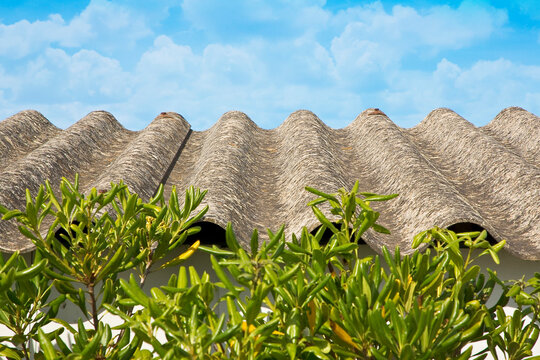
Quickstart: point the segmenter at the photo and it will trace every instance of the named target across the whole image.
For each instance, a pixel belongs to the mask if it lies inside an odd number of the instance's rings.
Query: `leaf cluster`
[[[332,195],[307,187],[316,197],[309,205],[321,225],[314,235],[306,229],[287,238],[283,227],[267,233],[264,241],[255,229],[248,247],[241,246],[230,223],[226,229],[226,248],[201,245],[197,240],[173,259],[165,262],[164,257],[200,230],[196,225],[209,209],[201,205],[205,193],[190,187],[181,206],[175,188],[166,202],[162,187],[148,203],[143,201],[123,184],[112,184],[109,191],[80,193],[77,178],[73,184],[63,179],[58,195],[47,182],[34,198],[27,192],[26,210],[0,209],[4,219],[16,218],[21,232],[34,242],[37,250],[31,265],[18,252],[0,262],[0,323],[8,327],[13,335],[1,338],[0,355],[13,359],[32,358],[31,344],[40,344],[34,358],[113,359],[227,359],[483,359],[489,354],[496,358],[502,352],[507,360],[528,358],[539,334],[540,292],[540,274],[529,280],[502,282],[494,271],[480,268],[475,262],[481,256],[490,256],[497,264],[504,242],[493,245],[486,240],[487,232],[456,233],[446,229],[433,228],[422,232],[413,239],[413,248],[429,246],[426,251],[403,255],[398,248],[389,250],[384,247],[381,255],[360,257],[359,244],[365,231],[390,232],[377,222],[379,214],[372,206],[373,202],[390,200],[396,196],[360,192],[358,183],[350,190],[341,189]],[[179,267],[166,284],[143,291],[149,273],[170,266]],[[198,250],[207,253],[213,270],[211,274],[181,264]],[[58,317],[58,309],[66,300],[80,308],[81,318],[75,327]],[[117,316],[122,324],[112,328],[101,318],[104,312]],[[512,315],[504,314],[503,307],[513,300],[518,306]],[[484,340],[484,350],[474,353],[471,343]],[[57,330],[46,332],[42,328],[51,322],[59,325]],[[62,338],[63,331],[71,334],[74,343],[68,345]],[[319,207],[323,204],[329,208],[334,221]],[[322,241],[327,228],[332,234],[327,243]]]

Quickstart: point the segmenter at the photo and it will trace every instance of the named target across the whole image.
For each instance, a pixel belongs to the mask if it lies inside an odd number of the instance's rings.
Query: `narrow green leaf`
[[[210,340],[210,344],[207,345],[208,346],[211,344],[216,343],[221,343],[227,341],[232,337],[238,333],[241,327],[241,323],[236,324],[236,325],[229,328],[222,332],[214,334],[214,337]]]
[[[0,344],[0,355],[5,356],[5,358],[10,359],[18,360],[22,359],[22,356],[16,351],[2,344]]]
[[[250,243],[251,252],[252,256],[256,256],[255,255],[258,251],[259,247],[258,230],[255,228],[253,231],[251,238]]]
[[[43,331],[41,328],[38,328],[38,339],[39,343],[44,355],[47,360],[53,360],[57,359],[57,355],[52,343],[48,337]]]
[[[339,202],[337,198],[334,196],[315,189],[307,186],[306,188],[305,186],[305,190],[319,196],[333,201],[337,203]]]
[[[215,255],[211,255],[211,263],[214,270],[216,274],[226,288],[233,293],[235,297],[238,297],[238,292],[219,264],[214,256]]]
[[[358,248],[358,244],[354,243],[348,243],[346,244],[337,246],[331,249],[327,255],[329,257],[331,257],[339,254],[339,255],[351,253],[354,250]]]
[[[201,245],[200,244],[199,249],[211,254],[213,254],[219,256],[231,256],[235,255],[235,252],[219,248],[215,245],[214,245],[211,247]]]
[[[300,253],[308,255],[311,255],[311,252],[304,248],[292,242],[287,242],[287,247],[288,245],[289,249],[296,253]]]
[[[301,265],[302,264],[298,263],[288,270],[278,278],[280,284],[283,284],[287,282],[294,276],[298,273],[299,273],[299,269]]]
[[[195,216],[191,218],[184,224],[184,228],[188,228],[190,227],[194,224],[201,220],[208,211],[209,210],[209,206],[207,204],[205,207],[198,212]]]
[[[312,207],[312,210],[319,221],[334,233],[340,232],[339,231],[329,219],[323,214],[321,210],[316,207]]]
[[[272,249],[274,248],[279,241],[284,239],[284,226],[283,224],[275,234],[270,231],[268,228],[268,232],[270,240],[263,248],[261,251],[261,255],[266,256],[267,252]]]
[[[161,269],[168,267],[177,265],[183,262],[192,256],[199,247],[200,241],[201,240],[196,240],[186,251],[182,253],[177,257],[167,262],[160,266],[160,270]]]
[[[148,298],[144,292],[140,288],[136,282],[132,274],[130,274],[130,280],[128,284],[124,279],[120,279],[120,286],[129,297],[140,305],[147,306],[148,304]]]
[[[364,201],[386,201],[394,198],[398,196],[399,194],[382,195],[370,194],[370,195],[365,197]]]
[[[5,262],[0,270],[0,273],[4,273],[12,266],[14,262],[18,260],[20,253],[18,250],[11,255],[9,259]],[[0,261],[4,262],[3,261],[3,257],[0,253]]]
[[[101,336],[100,336],[104,329],[102,324],[101,322],[99,327],[98,332],[94,334],[92,340],[86,344],[81,353],[82,357],[83,360],[89,360],[93,358],[95,358],[95,354],[98,349],[101,340]]]
[[[386,234],[391,234],[390,230],[389,230],[381,225],[374,223],[372,226],[373,230],[379,233]]]
[[[240,247],[233,230],[231,222],[228,222],[226,228],[226,243],[229,249],[234,252],[237,252]]]
[[[19,210],[13,210],[5,212],[2,218],[4,220],[9,220],[15,217],[17,217],[21,215],[24,215],[24,213]]]
[[[97,275],[96,282],[100,281],[106,277],[118,271],[118,266],[122,261],[126,252],[126,248],[122,244]]]
[[[156,205],[159,201],[163,199],[164,187],[162,183],[161,182],[154,196],[150,199],[149,203],[152,205]]]

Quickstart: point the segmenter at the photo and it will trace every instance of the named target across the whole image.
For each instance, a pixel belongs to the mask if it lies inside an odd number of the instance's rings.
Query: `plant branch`
[[[92,316],[94,328],[97,333],[98,330],[98,323],[99,323],[97,311],[97,307],[95,295],[94,290],[94,285],[95,284],[91,283],[87,285],[88,291],[90,297],[89,300],[91,307]]]

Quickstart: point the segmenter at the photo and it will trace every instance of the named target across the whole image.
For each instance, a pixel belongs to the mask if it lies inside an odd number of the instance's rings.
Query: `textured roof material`
[[[213,127],[204,131],[192,131],[188,122],[177,113],[162,113],[146,128],[138,132],[126,130],[109,113],[101,111],[91,113],[66,130],[59,130],[36,111],[24,111],[0,122],[0,203],[11,208],[23,208],[26,187],[34,194],[46,178],[56,185],[63,176],[71,179],[78,171],[83,189],[106,189],[111,181],[123,180],[144,199],[149,199],[162,182],[168,193],[174,184],[180,189],[192,185],[209,190],[204,202],[211,207],[204,220],[224,227],[231,220],[241,242],[247,244],[253,229],[277,228],[284,223],[288,233],[298,233],[304,225],[312,230],[319,224],[306,204],[314,197],[303,189],[309,185],[326,192],[334,192],[341,187],[349,188],[359,179],[361,190],[384,194],[399,193],[399,197],[388,202],[373,204],[381,214],[379,222],[391,230],[391,236],[368,231],[363,238],[375,250],[398,245],[408,253],[413,236],[420,231],[435,226],[446,227],[461,223],[472,223],[485,228],[496,241],[507,239],[507,250],[523,259],[540,260],[540,117],[515,107],[503,110],[486,126],[476,127],[449,109],[435,109],[418,125],[409,129],[400,128],[378,109],[367,109],[344,129],[330,129],[313,113],[303,110],[292,113],[279,127],[269,130],[261,129],[243,113],[234,111],[224,114]],[[0,251],[31,250],[33,245],[22,237],[12,222],[0,222]]]

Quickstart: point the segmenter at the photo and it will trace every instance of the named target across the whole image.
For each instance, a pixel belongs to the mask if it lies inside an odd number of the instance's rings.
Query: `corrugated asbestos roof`
[[[306,203],[314,197],[303,189],[307,185],[332,193],[341,187],[350,188],[358,178],[362,190],[385,194],[400,193],[399,197],[375,207],[382,213],[379,222],[391,230],[391,236],[368,232],[363,239],[374,249],[399,245],[406,253],[415,234],[434,225],[445,227],[459,223],[472,223],[485,228],[495,240],[506,239],[511,253],[523,259],[540,260],[540,117],[514,106],[503,110],[486,126],[476,127],[449,109],[435,109],[418,125],[409,129],[400,128],[378,109],[366,110],[344,129],[330,129],[313,113],[303,110],[292,113],[279,127],[269,130],[261,129],[244,114],[236,111],[224,114],[212,128],[204,131],[192,131],[188,122],[177,113],[162,113],[144,130],[133,132],[122,127],[110,113],[94,111],[65,130],[58,129],[36,111],[24,111],[0,122],[0,203],[11,208],[23,208],[26,187],[34,193],[47,178],[56,185],[62,176],[73,178],[78,171],[83,189],[106,188],[110,182],[122,179],[144,199],[150,198],[162,181],[169,192],[173,184],[182,189],[192,184],[208,191],[205,202],[211,207],[204,220],[223,226],[231,220],[240,240],[247,244],[253,229],[277,228],[285,222],[288,233],[299,232],[304,225],[312,230],[318,223]],[[11,222],[0,222],[0,251],[31,250],[33,246],[21,236]]]

